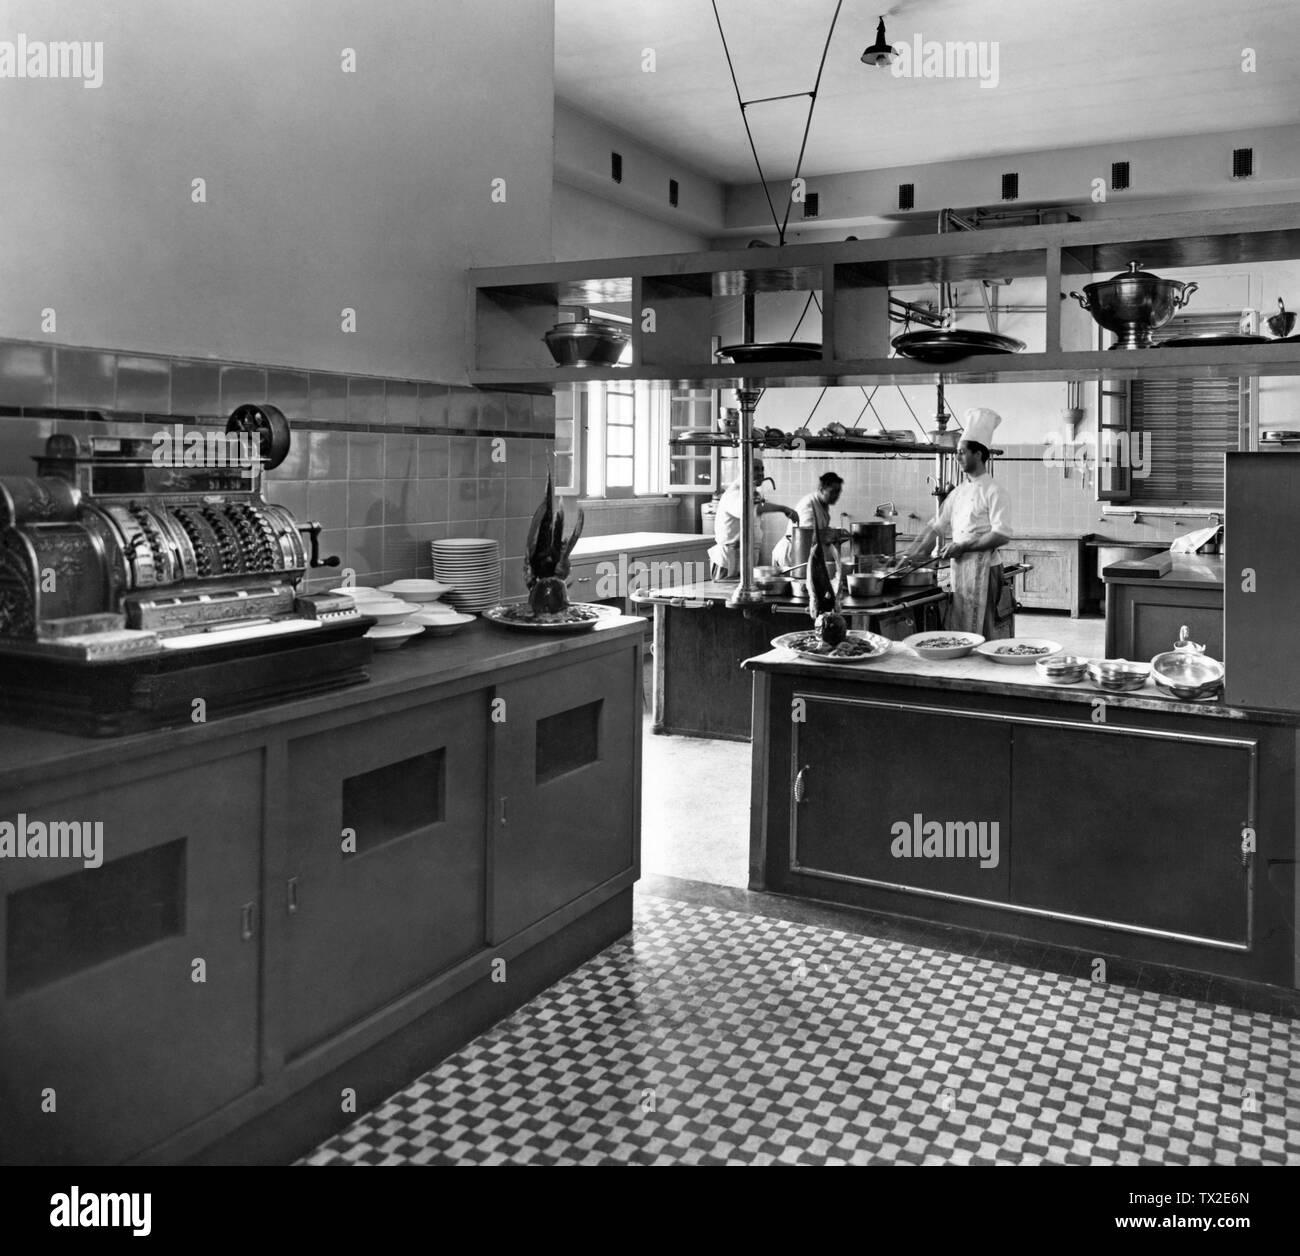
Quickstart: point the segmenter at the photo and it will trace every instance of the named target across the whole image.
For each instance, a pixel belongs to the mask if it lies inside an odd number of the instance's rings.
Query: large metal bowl
[[[1175,650],[1155,656],[1151,662],[1151,677],[1159,689],[1182,700],[1191,701],[1201,700],[1218,695],[1223,689],[1225,669],[1221,662],[1187,650]]]
[[[585,367],[616,365],[630,339],[629,334],[612,325],[589,321],[560,323],[545,333],[543,338],[557,365]]]
[[[1119,692],[1139,689],[1145,684],[1151,673],[1151,664],[1134,662],[1121,659],[1106,659],[1090,662],[1087,666],[1087,673],[1090,679],[1102,689],[1112,692]]]
[[[1070,293],[1100,326],[1118,336],[1112,349],[1139,349],[1153,346],[1152,332],[1168,323],[1180,309],[1186,305],[1199,284],[1165,279],[1141,269],[1141,262],[1129,262],[1129,270],[1118,274],[1107,280],[1086,285],[1082,293]]]

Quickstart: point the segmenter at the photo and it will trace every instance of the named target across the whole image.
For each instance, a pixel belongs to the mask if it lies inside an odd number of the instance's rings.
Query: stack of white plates
[[[485,538],[457,538],[430,542],[435,579],[453,587],[445,599],[461,612],[478,613],[498,603],[501,598],[501,573],[498,541]]]

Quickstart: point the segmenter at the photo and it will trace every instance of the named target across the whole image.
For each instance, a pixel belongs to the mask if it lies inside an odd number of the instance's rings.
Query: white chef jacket
[[[1008,493],[986,471],[978,477],[966,479],[951,492],[943,502],[935,526],[938,531],[957,543],[969,543],[993,530],[1008,538],[1014,535],[1009,522],[1010,504]]]
[[[726,489],[719,500],[714,522],[715,536],[716,543],[725,549],[739,545],[741,526],[742,493],[739,484],[733,484]],[[752,526],[756,549],[761,542],[762,534],[759,513],[756,504],[751,506],[752,514]]]

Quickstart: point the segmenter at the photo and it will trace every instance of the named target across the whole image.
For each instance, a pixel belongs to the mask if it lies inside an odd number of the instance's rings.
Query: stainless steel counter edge
[[[855,664],[834,664],[805,661],[778,649],[743,661],[743,668],[858,682],[998,695],[1089,705],[1101,698],[1110,706],[1173,715],[1186,715],[1261,723],[1300,724],[1300,712],[1254,710],[1228,706],[1221,700],[1208,702],[1183,702],[1151,692],[1110,693],[1089,685],[1057,685],[1037,680],[1009,681],[952,674],[944,669],[943,662],[918,663],[928,670],[899,670],[877,663]]]
[[[480,676],[558,656],[578,653],[645,633],[650,625],[641,617],[619,615],[604,621],[591,631],[568,634],[527,634],[478,620],[451,637],[420,640],[394,651],[376,652],[367,667],[371,680],[327,693],[282,701],[200,723],[113,737],[82,737],[0,722],[0,791],[25,786],[54,765],[74,758],[85,771],[163,752],[170,752],[243,733],[331,713]]]

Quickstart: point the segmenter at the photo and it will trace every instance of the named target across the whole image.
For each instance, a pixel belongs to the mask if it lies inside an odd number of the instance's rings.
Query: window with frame
[[[1151,509],[1224,508],[1223,454],[1250,447],[1255,385],[1247,378],[1222,378],[1114,381],[1100,381],[1098,396],[1099,434],[1097,496],[1104,503]],[[1234,314],[1181,315],[1159,333],[1156,341],[1200,333],[1224,334],[1238,331],[1238,316]]]

